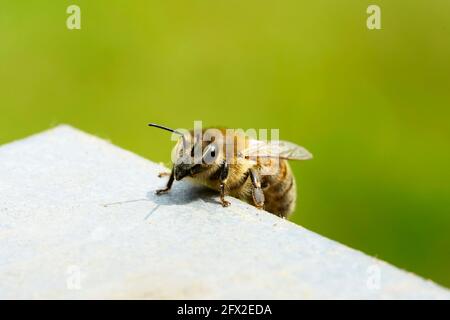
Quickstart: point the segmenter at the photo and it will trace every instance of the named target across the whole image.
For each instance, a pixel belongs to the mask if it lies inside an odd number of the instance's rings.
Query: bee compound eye
[[[213,145],[212,145],[208,147],[204,154],[203,160],[205,164],[210,164],[214,163],[215,159],[217,155],[217,150],[215,146]]]

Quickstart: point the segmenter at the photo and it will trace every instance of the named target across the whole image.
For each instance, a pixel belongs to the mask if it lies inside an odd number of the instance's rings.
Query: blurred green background
[[[280,128],[281,138],[301,144],[313,152],[315,160],[307,162],[292,163],[300,187],[298,209],[292,220],[316,232],[450,287],[450,2],[442,0],[347,1],[252,0],[78,1],[0,1],[0,143],[6,143],[64,122],[107,139],[152,160],[169,162],[172,144],[167,133],[146,127],[149,121],[180,128],[191,127],[194,120],[203,120],[205,126],[225,126],[235,128]],[[371,31],[366,28],[366,7],[374,2],[382,8],[382,30]],[[82,14],[82,30],[66,29],[66,7],[71,4],[79,4]]]

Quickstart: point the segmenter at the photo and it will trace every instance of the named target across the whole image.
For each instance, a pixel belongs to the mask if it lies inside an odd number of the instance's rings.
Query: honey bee
[[[181,136],[172,152],[172,160],[173,164],[166,187],[156,191],[157,196],[166,193],[171,189],[174,180],[186,178],[220,192],[220,202],[225,208],[231,204],[224,197],[228,195],[240,199],[258,208],[266,210],[278,216],[286,218],[294,211],[296,203],[296,184],[295,179],[287,160],[307,160],[312,158],[312,154],[302,147],[290,142],[280,140],[267,142],[258,140],[250,137],[244,133],[225,128],[213,129],[215,128],[202,129],[200,136],[192,130],[184,133],[156,124],[149,124],[149,126],[160,128]],[[211,129],[215,134],[208,134]]]

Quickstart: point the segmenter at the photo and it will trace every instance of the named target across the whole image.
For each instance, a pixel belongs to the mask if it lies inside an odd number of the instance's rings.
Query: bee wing
[[[313,157],[311,153],[303,147],[291,142],[279,140],[269,141],[271,142],[265,142],[251,139],[249,143],[248,147],[239,153],[240,156],[246,158],[276,158],[290,160],[307,160]]]

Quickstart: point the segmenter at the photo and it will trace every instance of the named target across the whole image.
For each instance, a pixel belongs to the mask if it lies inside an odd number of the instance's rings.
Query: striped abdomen
[[[278,172],[271,176],[262,176],[262,183],[265,200],[264,209],[272,213],[281,217],[286,217],[294,211],[296,200],[296,185],[294,176],[287,161],[281,160],[279,164],[280,166]]]

